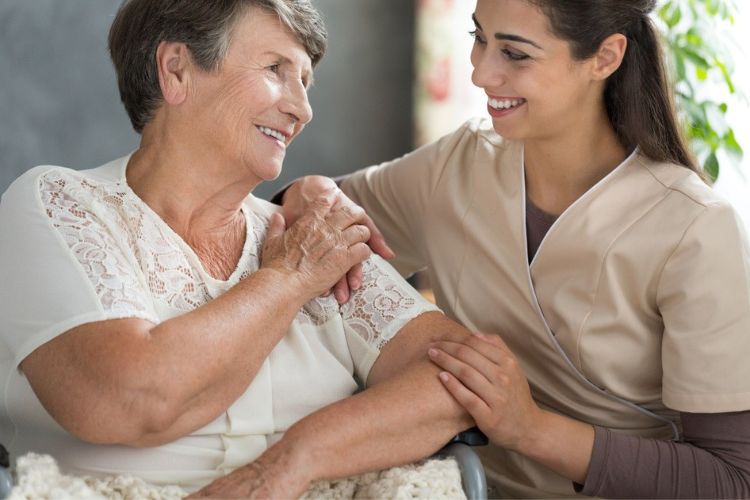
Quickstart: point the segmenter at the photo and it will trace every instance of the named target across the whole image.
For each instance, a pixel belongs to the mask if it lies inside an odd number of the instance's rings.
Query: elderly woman
[[[29,450],[53,454],[68,471],[90,474],[130,473],[157,483],[175,483],[193,491],[219,479],[201,493],[224,497],[258,495],[290,497],[301,493],[314,479],[339,477],[412,461],[430,454],[472,421],[437,379],[439,370],[425,358],[429,343],[442,339],[462,339],[469,334],[423,300],[382,259],[369,257],[367,228],[352,223],[362,215],[319,201],[313,211],[288,228],[274,207],[249,194],[260,183],[278,176],[287,147],[312,116],[306,93],[326,43],[321,19],[306,0],[129,0],[123,4],[111,28],[110,46],[123,102],[134,127],[143,136],[137,152],[86,172],[48,165],[34,168],[18,179],[4,195],[0,207],[0,339],[1,384],[4,389],[0,439],[16,456]],[[352,265],[362,262],[365,276],[353,300],[341,308],[333,298],[320,298]],[[359,383],[369,388],[350,397]]]

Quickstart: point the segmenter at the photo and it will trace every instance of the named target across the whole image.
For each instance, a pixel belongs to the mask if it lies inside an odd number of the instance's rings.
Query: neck
[[[220,235],[242,223],[241,207],[243,201],[259,182],[237,174],[231,165],[220,164],[219,156],[200,149],[198,141],[176,140],[181,136],[179,130],[171,134],[144,130],[144,134],[139,148],[130,159],[126,173],[127,181],[132,190],[178,234],[188,241],[204,239],[213,234]]]
[[[567,127],[565,131],[555,136],[526,141],[524,147],[526,185],[527,195],[537,207],[551,214],[559,215],[587,191],[625,160],[626,150],[620,143],[602,105],[599,112],[587,116],[583,115],[581,120]]]

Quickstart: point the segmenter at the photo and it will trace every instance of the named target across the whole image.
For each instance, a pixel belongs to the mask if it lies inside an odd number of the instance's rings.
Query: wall
[[[137,147],[139,136],[133,132],[119,100],[114,73],[106,49],[107,32],[120,0],[3,0],[0,4],[0,168],[0,194],[21,173],[38,164],[57,164],[79,169],[90,168],[127,153]],[[412,143],[412,100],[411,96],[414,1],[348,0],[313,0],[326,19],[329,31],[330,50],[316,71],[316,84],[309,94],[316,118],[290,148],[284,170],[277,181],[259,187],[255,194],[266,197],[286,181],[306,173],[321,172],[334,175],[400,155],[409,150]]]

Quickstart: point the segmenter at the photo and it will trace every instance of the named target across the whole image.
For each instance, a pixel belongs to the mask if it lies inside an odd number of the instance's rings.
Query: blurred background
[[[316,118],[291,147],[280,179],[261,186],[255,193],[265,199],[294,177],[310,173],[337,175],[398,156],[457,127],[465,118],[486,115],[483,94],[471,86],[469,60],[472,0],[313,0],[325,17],[329,31],[329,51],[316,71],[316,83],[309,95]],[[139,142],[119,101],[114,73],[106,49],[107,32],[120,0],[1,0],[0,5],[0,193],[22,172],[38,164],[56,164],[78,169],[91,168],[134,150]],[[715,187],[734,202],[750,227],[750,154],[742,154],[742,147],[750,150],[750,109],[746,94],[750,93],[750,67],[744,47],[750,47],[750,4],[728,0],[677,0],[660,2],[660,10],[654,15],[679,63],[674,69],[681,82],[675,87],[702,163],[717,180]]]

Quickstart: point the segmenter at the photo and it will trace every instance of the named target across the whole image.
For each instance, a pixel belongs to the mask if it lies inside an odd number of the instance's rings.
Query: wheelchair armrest
[[[471,446],[484,446],[490,443],[488,439],[478,427],[473,427],[471,428],[459,433],[448,442],[450,443],[459,442]]]
[[[487,500],[487,484],[483,466],[476,452],[468,445],[462,442],[451,442],[438,452],[438,456],[445,457],[452,457],[457,461],[461,475],[463,490],[468,500]]]
[[[4,499],[9,496],[13,486],[9,469],[10,464],[9,455],[6,449],[0,444],[0,499]]]
[[[461,474],[463,489],[468,500],[487,500],[487,484],[483,466],[479,457],[471,447],[488,445],[488,439],[478,428],[474,427],[458,434],[444,447],[438,452],[437,456],[452,457],[457,461]]]

